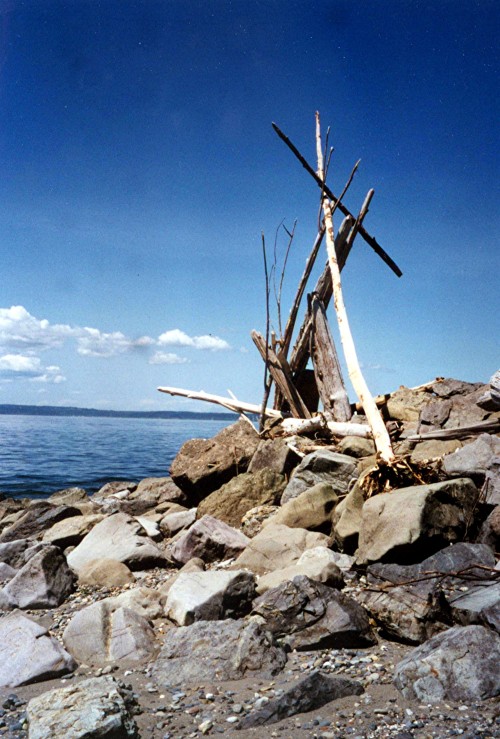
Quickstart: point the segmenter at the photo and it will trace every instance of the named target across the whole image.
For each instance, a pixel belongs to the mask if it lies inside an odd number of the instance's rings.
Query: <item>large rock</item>
[[[159,618],[163,615],[163,609],[161,603],[161,593],[153,588],[141,587],[136,587],[127,590],[114,597],[108,598],[107,601],[112,609],[117,609],[122,607],[133,611],[144,618],[149,621]]]
[[[88,515],[82,515],[66,518],[56,523],[43,534],[42,541],[53,544],[63,549],[72,546],[77,546],[96,524],[103,520],[103,514],[90,514]]]
[[[255,578],[253,574],[244,570],[238,571],[213,571],[208,571],[185,573],[180,574],[169,590],[165,607],[165,614],[179,625],[186,626],[201,620],[209,621],[243,616],[250,611],[252,601],[255,596]]]
[[[349,492],[340,502],[334,510],[332,518],[333,525],[332,532],[335,544],[341,552],[353,554],[357,548],[359,535],[362,523],[362,514],[365,498],[361,484],[364,476],[363,473]]]
[[[474,702],[497,696],[500,692],[500,635],[482,626],[474,625],[463,627],[455,627],[433,637],[428,641],[414,650],[401,662],[396,666],[394,682],[405,698],[417,700],[421,703],[436,703],[446,701]]]
[[[304,576],[296,576],[293,581],[288,581],[268,591],[254,602],[253,613],[258,614],[265,619],[267,629],[293,650],[356,648],[373,645],[376,641],[370,625],[367,612],[352,599],[320,583],[315,582]]]
[[[239,527],[243,516],[251,509],[260,505],[273,505],[278,503],[286,484],[285,476],[266,468],[253,473],[247,472],[238,475],[220,488],[209,495],[199,504],[197,513],[198,519],[207,514],[235,527]]]
[[[211,439],[195,439],[185,442],[172,464],[170,474],[176,485],[187,494],[190,505],[196,505],[205,497],[219,488],[237,474],[244,472],[248,467],[250,461],[256,450],[260,440],[258,433],[245,421],[240,421],[224,429]]]
[[[288,476],[292,470],[300,462],[300,458],[289,446],[286,439],[277,438],[275,439],[266,439],[260,441],[248,467],[248,471],[254,473],[264,469],[269,469],[279,474]]]
[[[82,504],[86,504],[90,502],[90,498],[83,488],[76,487],[72,487],[55,492],[48,497],[48,501],[53,504],[62,505],[74,505],[78,507]]]
[[[267,702],[263,707],[255,709],[244,717],[238,725],[237,729],[247,729],[258,726],[268,725],[297,714],[314,710],[334,700],[353,695],[361,695],[364,691],[363,686],[358,682],[348,678],[334,676],[330,677],[317,670],[311,673],[277,697]]]
[[[352,457],[327,450],[319,450],[305,456],[295,471],[282,496],[281,501],[282,505],[314,485],[322,482],[331,485],[336,495],[343,495],[347,493],[350,481],[357,478],[357,465]]]
[[[500,550],[500,505],[497,505],[484,522],[480,530],[477,541],[486,544],[494,551],[499,552]]]
[[[137,706],[131,692],[109,675],[81,681],[77,684],[48,691],[30,700],[27,707],[30,739],[53,739],[57,737],[68,739],[135,739],[139,734],[133,716]]]
[[[178,487],[170,477],[163,477],[159,478],[154,477],[141,480],[135,489],[130,492],[123,500],[119,508],[130,515],[136,516],[154,508],[167,502],[184,503],[186,497],[182,490]]]
[[[400,388],[389,397],[387,401],[387,411],[390,418],[402,422],[410,422],[418,420],[421,411],[424,406],[431,401],[432,397],[428,389],[411,389],[401,385]]]
[[[138,521],[123,513],[115,513],[97,524],[74,550],[68,555],[68,565],[78,573],[83,566],[92,560],[105,558],[112,559],[125,563],[132,570],[164,564],[166,560],[164,554],[148,536]]]
[[[319,483],[305,490],[297,496],[284,503],[273,517],[264,522],[264,527],[268,525],[281,524],[294,528],[302,528],[312,530],[325,530],[324,532],[330,534],[333,514],[339,499],[333,487],[327,483]]]
[[[165,637],[164,644],[153,668],[153,678],[162,685],[190,685],[216,681],[237,680],[247,677],[267,678],[279,672],[286,664],[286,655],[283,649],[274,645],[271,635],[262,630],[258,623],[241,619],[236,621],[226,620],[217,622],[201,621],[188,626],[169,630]]]
[[[80,510],[72,506],[58,505],[52,505],[45,501],[37,501],[31,505],[28,509],[14,524],[3,530],[0,536],[0,542],[8,542],[20,539],[36,538],[38,536],[57,522],[63,519],[81,514]]]
[[[17,611],[0,618],[0,687],[15,687],[58,677],[72,671],[76,668],[76,664],[71,656],[66,652],[55,638],[49,636],[46,628],[28,618],[23,614]]]
[[[178,532],[191,526],[196,520],[197,512],[197,508],[186,509],[184,508],[181,510],[176,510],[169,512],[162,517],[159,524],[160,530],[168,537],[172,537]]]
[[[466,591],[456,593],[448,598],[451,605],[453,617],[455,622],[461,625],[467,625],[477,623],[481,623],[484,625],[489,625],[498,630],[498,626],[495,619],[492,623],[492,615],[496,612],[498,615],[500,607],[500,581],[492,581],[472,586]]]
[[[329,538],[323,534],[315,532],[310,532],[305,529],[293,528],[278,524],[268,526],[249,541],[248,545],[235,561],[234,568],[238,569],[246,568],[259,575],[275,570],[284,568],[295,563],[306,550],[319,546],[329,546]]]
[[[365,502],[362,511],[362,519],[357,556],[358,563],[364,564],[381,560],[415,562],[443,547],[448,543],[459,540],[464,534],[478,499],[478,490],[470,479],[459,478],[429,485],[417,486],[397,490],[393,492],[376,495]]]
[[[341,589],[344,584],[344,578],[338,564],[340,557],[346,557],[323,546],[305,550],[295,563],[285,568],[273,571],[261,576],[258,581],[257,592],[261,594],[289,580],[293,580],[298,575],[303,575],[315,581],[323,583],[331,587]]]
[[[40,549],[17,573],[0,592],[0,607],[28,609],[51,608],[60,605],[69,595],[73,591],[75,578],[68,566],[65,557],[57,547],[48,545]]]
[[[116,606],[112,599],[104,599],[78,611],[67,626],[63,634],[63,641],[66,648],[78,661],[93,665],[106,665],[110,663],[118,663],[122,665],[132,665],[151,659],[158,649],[153,630],[145,618],[129,608]]]
[[[28,539],[19,539],[0,544],[0,561],[7,564],[16,569],[21,568],[26,562],[25,552],[32,546],[33,542]]]
[[[178,562],[185,564],[193,557],[198,557],[207,562],[222,560],[236,556],[246,548],[250,541],[244,534],[211,516],[205,515],[194,524],[176,541],[171,550],[172,557]]]
[[[468,477],[474,480],[480,487],[487,479],[486,498],[487,502],[494,505],[500,505],[500,438],[489,434],[482,434],[473,441],[455,452],[444,457],[443,462],[443,469],[449,477]]]

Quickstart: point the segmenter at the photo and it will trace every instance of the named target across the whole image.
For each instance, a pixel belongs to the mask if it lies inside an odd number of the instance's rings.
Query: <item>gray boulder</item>
[[[196,520],[197,512],[197,508],[193,508],[189,509],[177,510],[169,512],[162,517],[159,524],[160,529],[166,537],[172,537],[178,532],[191,526]]]
[[[428,641],[414,650],[401,662],[396,666],[394,682],[405,698],[416,700],[422,703],[435,703],[446,701],[474,702],[497,696],[500,692],[500,636],[491,630],[479,625],[455,627],[433,637]]]
[[[205,562],[211,562],[227,559],[236,556],[246,548],[250,541],[244,534],[212,516],[205,515],[177,539],[171,549],[171,555],[178,562],[185,564],[193,557],[199,557]]]
[[[266,468],[252,473],[248,472],[240,474],[235,477],[205,498],[198,506],[198,518],[208,514],[234,527],[239,527],[243,516],[251,509],[260,505],[273,505],[278,503],[286,484],[285,476]]]
[[[58,677],[73,671],[76,667],[74,660],[62,647],[56,639],[48,635],[47,629],[27,617],[21,613],[16,611],[0,618],[0,687],[14,687],[33,683]]]
[[[248,467],[248,472],[256,473],[260,470],[267,469],[282,475],[288,476],[292,470],[300,461],[300,457],[290,448],[285,439],[279,438],[267,439],[260,441]]]
[[[478,500],[478,491],[472,480],[460,478],[432,484],[400,489],[390,493],[376,495],[365,502],[362,511],[362,523],[360,531],[357,558],[358,565],[378,561],[418,561],[451,542],[460,540],[463,536]]]
[[[488,434],[482,434],[472,442],[459,449],[455,452],[444,457],[443,462],[443,469],[449,477],[467,477],[473,479],[479,487],[488,479],[486,502],[496,505],[500,504],[500,437]]]
[[[286,487],[281,499],[281,505],[296,497],[307,489],[319,483],[326,483],[330,485],[338,496],[347,493],[350,481],[356,479],[358,475],[356,463],[352,457],[327,450],[320,450],[306,455],[297,468],[292,478]]]
[[[269,701],[261,708],[253,710],[242,719],[238,725],[237,729],[247,729],[259,726],[268,725],[297,714],[314,710],[332,701],[349,696],[362,694],[365,690],[360,683],[351,679],[342,677],[332,677],[325,675],[319,671],[315,670],[279,696]]]
[[[74,589],[75,578],[67,564],[65,557],[58,548],[48,545],[40,549],[17,573],[0,592],[0,604],[5,608],[16,608],[27,609],[50,608],[60,605]]]
[[[498,615],[494,618],[494,614],[499,614],[500,610],[500,581],[490,581],[478,585],[474,585],[465,591],[460,591],[448,597],[451,606],[454,622],[462,625],[478,623],[498,629],[497,621]]]
[[[178,487],[186,493],[190,506],[196,505],[204,498],[227,482],[236,475],[246,471],[260,441],[258,433],[245,421],[240,421],[224,429],[211,439],[194,439],[186,442],[181,448],[171,466],[170,473],[173,480]]]
[[[86,679],[77,684],[48,691],[30,700],[27,707],[30,739],[53,739],[57,737],[68,739],[134,739],[140,735],[132,715],[138,707],[130,690],[110,676]]]
[[[92,560],[105,558],[114,559],[125,564],[132,570],[165,564],[166,560],[165,555],[147,535],[145,530],[138,521],[123,513],[115,513],[94,526],[81,542],[68,556],[68,565],[78,573],[85,564]]]
[[[496,552],[500,551],[500,505],[497,505],[484,522],[480,530],[477,540],[479,542],[488,545],[492,550]]]
[[[26,562],[25,551],[31,547],[33,542],[28,539],[20,539],[2,543],[0,543],[0,562],[2,562],[9,565],[15,569],[20,569]]]
[[[103,520],[103,514],[90,514],[88,515],[82,515],[66,518],[56,523],[43,534],[42,541],[55,545],[64,550],[68,547],[78,545],[96,524]]]
[[[78,661],[93,665],[106,665],[112,663],[118,663],[122,665],[132,665],[151,659],[158,649],[153,630],[145,618],[129,608],[119,606],[110,599],[104,599],[78,611],[67,626],[63,634],[63,641],[66,648]]]
[[[373,645],[376,641],[369,622],[369,618],[366,610],[352,599],[320,583],[315,582],[304,576],[299,576],[270,590],[255,600],[252,612],[265,619],[266,627],[275,637],[279,638],[292,649],[300,650],[353,648]]]
[[[247,571],[213,571],[208,571],[184,573],[180,574],[169,590],[166,601],[165,614],[179,625],[186,626],[201,620],[209,621],[227,618],[241,617],[250,611],[252,601],[255,596],[255,575]]]
[[[249,540],[248,545],[238,557],[233,565],[235,569],[247,568],[256,574],[261,575],[273,570],[282,569],[295,563],[306,550],[321,546],[328,547],[329,539],[326,535],[315,532],[310,532],[305,529],[288,527],[280,524],[267,526],[251,540]]]
[[[332,517],[339,498],[331,485],[327,483],[319,483],[307,489],[282,505],[273,517],[264,522],[264,527],[273,524],[282,524],[293,528],[297,527],[312,530],[322,530],[329,535],[332,527]]]
[[[241,620],[227,620],[216,622],[200,621],[188,626],[169,630],[166,635],[162,649],[153,667],[153,677],[160,685],[190,685],[216,681],[237,680],[247,677],[267,678],[282,670],[286,662],[286,655],[283,649],[275,645],[270,634],[264,631],[256,622]]]

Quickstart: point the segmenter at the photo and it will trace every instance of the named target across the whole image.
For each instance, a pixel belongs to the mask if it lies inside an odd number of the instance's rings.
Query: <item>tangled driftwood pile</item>
[[[392,478],[395,485],[400,471],[408,472],[408,465],[395,458],[391,436],[397,439],[399,430],[397,425],[385,423],[379,407],[387,402],[388,396],[375,398],[371,395],[360,368],[344,302],[340,275],[358,233],[399,278],[402,271],[362,225],[375,191],[370,189],[357,216],[353,216],[343,203],[343,199],[350,186],[359,163],[355,165],[339,198],[326,185],[326,176],[332,150],[324,154],[319,116],[316,112],[316,137],[317,167],[315,171],[285,134],[274,123],[272,127],[319,186],[322,221],[293,302],[286,325],[280,337],[269,330],[269,310],[265,337],[256,330],[251,331],[252,338],[265,364],[266,372],[264,400],[261,405],[243,402],[234,397],[228,398],[170,387],[157,388],[162,392],[215,403],[239,413],[258,413],[261,417],[261,433],[269,434],[264,419],[275,419],[272,433],[282,435],[313,434],[317,437],[353,436],[373,438],[377,452],[379,469],[384,468],[384,479]],[[358,405],[351,405],[345,387],[334,341],[330,329],[326,312],[332,297],[346,364],[352,385],[358,397]],[[309,293],[304,317],[290,352],[300,306],[323,240],[326,242],[327,263],[313,290]],[[477,428],[447,429],[443,438],[455,438],[453,434],[476,433],[495,430],[481,425]],[[337,209],[345,216],[335,236],[333,225],[333,215]],[[276,389],[273,407],[267,405],[273,383]],[[353,414],[358,410],[365,416],[360,420]],[[311,359],[312,369],[307,368]]]

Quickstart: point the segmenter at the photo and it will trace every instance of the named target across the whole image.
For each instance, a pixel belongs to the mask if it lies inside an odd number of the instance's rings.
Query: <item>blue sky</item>
[[[310,0],[195,0],[0,0],[0,403],[58,404],[123,409],[213,409],[193,402],[158,394],[158,384],[226,394],[228,388],[244,401],[261,401],[263,366],[250,338],[250,329],[266,330],[261,231],[271,250],[279,223],[297,226],[282,293],[285,318],[317,229],[319,195],[315,184],[271,130],[275,120],[314,165],[314,111],[318,109],[335,149],[327,182],[339,192],[357,158],[363,160],[345,202],[356,214],[369,187],[376,190],[365,225],[405,272],[398,280],[358,236],[343,274],[345,300],[358,353],[373,394],[422,383],[439,375],[484,382],[498,367],[498,161],[496,157],[498,4],[493,0]],[[277,244],[280,258],[287,241],[283,230]]]

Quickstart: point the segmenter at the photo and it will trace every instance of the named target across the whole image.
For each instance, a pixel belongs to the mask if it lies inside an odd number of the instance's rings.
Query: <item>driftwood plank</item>
[[[313,330],[311,339],[311,353],[317,385],[323,406],[325,412],[332,414],[334,421],[345,422],[350,420],[352,416],[351,408],[345,387],[336,349],[329,327],[323,302],[314,294],[311,303],[313,318]]]
[[[291,371],[285,359],[280,359],[271,347],[267,346],[264,337],[257,331],[253,329],[251,336],[264,361],[267,362],[269,372],[282,395],[289,405],[292,415],[297,418],[308,419],[311,415],[306,405],[300,396],[293,382]]]

